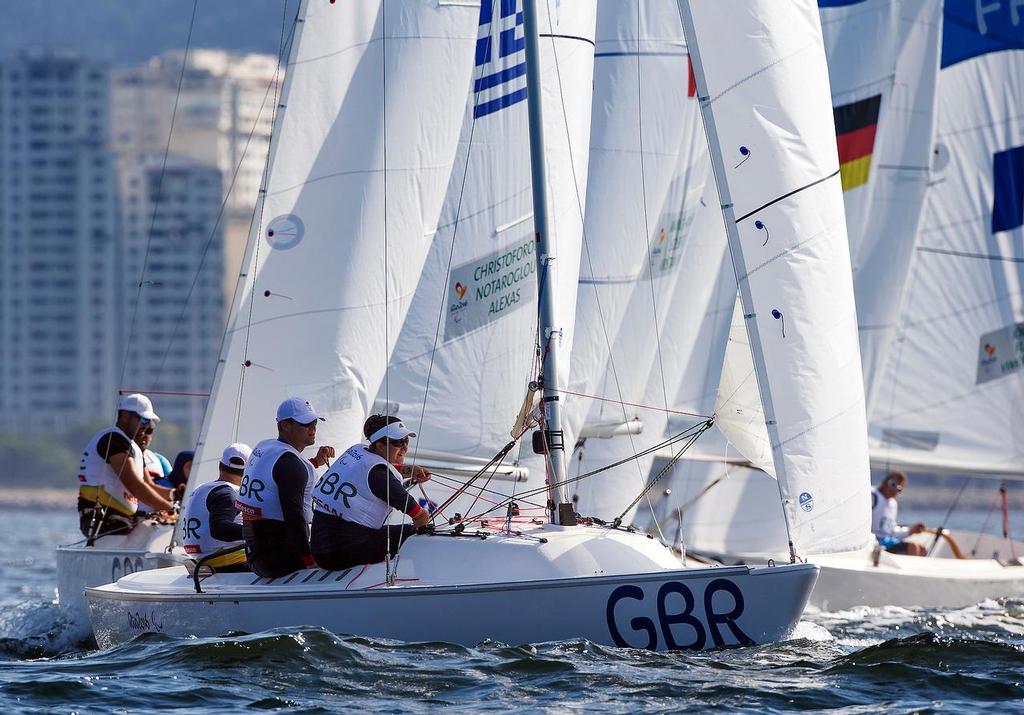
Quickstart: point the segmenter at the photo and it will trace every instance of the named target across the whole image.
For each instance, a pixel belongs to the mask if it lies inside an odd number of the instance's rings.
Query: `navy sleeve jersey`
[[[101,437],[97,443],[97,454],[109,463],[112,456],[122,453],[131,453],[131,446],[129,440],[123,435],[114,431],[110,431]]]
[[[208,493],[206,501],[206,507],[210,516],[210,535],[214,538],[225,542],[242,541],[242,525],[234,521],[239,512],[235,504],[235,492],[227,483],[221,487],[215,488]]]
[[[287,535],[294,554],[299,555],[310,555],[308,527],[305,520],[304,497],[308,471],[299,457],[289,452],[281,455],[274,466],[272,477],[277,486]]]
[[[386,502],[392,507],[404,513],[409,513],[415,510],[418,505],[416,501],[406,490],[399,479],[383,464],[378,464],[371,468],[367,478],[371,492],[379,499]]]

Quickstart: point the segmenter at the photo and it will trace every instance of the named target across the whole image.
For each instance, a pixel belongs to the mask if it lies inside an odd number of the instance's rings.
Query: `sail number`
[[[680,582],[672,581],[662,584],[655,599],[657,622],[651,617],[640,615],[628,619],[629,630],[646,635],[647,642],[642,646],[627,641],[619,627],[617,614],[627,610],[631,602],[645,601],[645,591],[639,587],[631,584],[618,586],[608,598],[606,609],[607,624],[613,641],[620,647],[640,647],[652,650],[659,649],[659,631],[665,648],[671,650],[700,650],[708,646],[719,647],[727,645],[750,645],[754,641],[743,632],[736,621],[744,611],[744,599],[740,588],[729,579],[718,578],[705,585],[702,596],[703,618],[696,611],[697,601],[691,588]],[[731,606],[727,610],[715,611],[715,603],[717,594],[725,594],[731,598]],[[727,644],[722,632],[723,628],[731,634],[734,641]],[[718,605],[722,605],[722,599],[718,598]]]

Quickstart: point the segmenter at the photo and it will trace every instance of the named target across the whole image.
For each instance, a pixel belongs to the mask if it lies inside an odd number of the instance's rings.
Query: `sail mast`
[[[537,13],[535,0],[524,0],[523,7],[528,96],[528,108],[536,259],[538,267],[539,319],[538,323],[539,341],[542,352],[543,400],[545,411],[545,434],[548,462],[550,466],[548,495],[552,506],[552,523],[560,523],[559,507],[563,502],[563,486],[566,476],[564,444],[557,384],[557,366],[556,353],[559,347],[560,327],[555,325],[554,292],[550,265],[556,258],[551,251],[549,223],[541,90]]]

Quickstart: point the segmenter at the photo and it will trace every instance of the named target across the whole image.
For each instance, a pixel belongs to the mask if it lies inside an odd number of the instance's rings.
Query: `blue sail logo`
[[[486,116],[527,99],[525,45],[523,30],[523,13],[518,7],[518,0],[483,0],[480,13],[479,32],[475,54],[476,76],[473,87],[474,99],[474,118]]]

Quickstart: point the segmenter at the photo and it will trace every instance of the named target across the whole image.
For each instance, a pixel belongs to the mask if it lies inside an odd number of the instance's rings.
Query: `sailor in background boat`
[[[927,553],[923,546],[905,540],[910,536],[924,531],[927,527],[921,522],[909,527],[899,525],[897,521],[898,504],[897,498],[907,486],[907,478],[904,473],[895,471],[889,473],[883,481],[872,492],[872,531],[881,546],[891,553],[919,556],[923,556]]]
[[[260,576],[271,577],[283,576],[300,569],[315,567],[309,545],[309,524],[312,518],[311,494],[316,475],[313,468],[328,464],[335,454],[334,447],[323,445],[312,460],[306,459],[300,452],[315,443],[317,423],[322,419],[306,399],[292,397],[281,403],[277,411],[278,436],[258,443],[253,449],[241,481],[237,502],[242,515],[242,526],[249,566]]]
[[[184,551],[195,559],[211,554],[220,549],[234,545],[243,546],[241,515],[236,505],[236,501],[245,466],[252,455],[252,448],[242,443],[233,443],[224,449],[218,465],[219,475],[218,480],[203,484],[194,490],[181,516]],[[248,571],[244,550],[239,549],[207,560],[206,564],[222,572]]]
[[[403,464],[410,439],[417,436],[395,416],[373,415],[364,423],[364,433],[370,445],[357,444],[347,449],[318,481],[313,493],[313,514],[311,546],[315,561],[322,568],[336,570],[383,561],[386,554],[395,555],[400,545],[416,531],[429,523],[430,513],[408,493],[401,479],[404,473],[414,483],[421,483],[430,479],[430,473],[419,467],[408,467]],[[384,526],[392,507],[412,518],[413,523]]]
[[[83,451],[78,478],[80,483],[78,506],[80,517],[80,528],[84,536],[91,540],[103,535],[127,533],[133,528],[140,501],[154,511],[163,512],[172,510],[171,490],[158,487],[148,482],[144,476],[144,462],[142,450],[133,440],[139,431],[160,421],[146,395],[135,393],[124,396],[119,403],[116,424],[112,427],[103,429],[92,438]]]
[[[172,468],[166,457],[150,449],[155,429],[156,423],[154,422],[139,428],[133,440],[143,452],[143,475],[149,484],[164,488],[170,488],[172,501],[179,501],[184,492],[184,488],[178,490],[164,482],[166,478],[171,472]],[[140,513],[144,510],[140,509]]]

